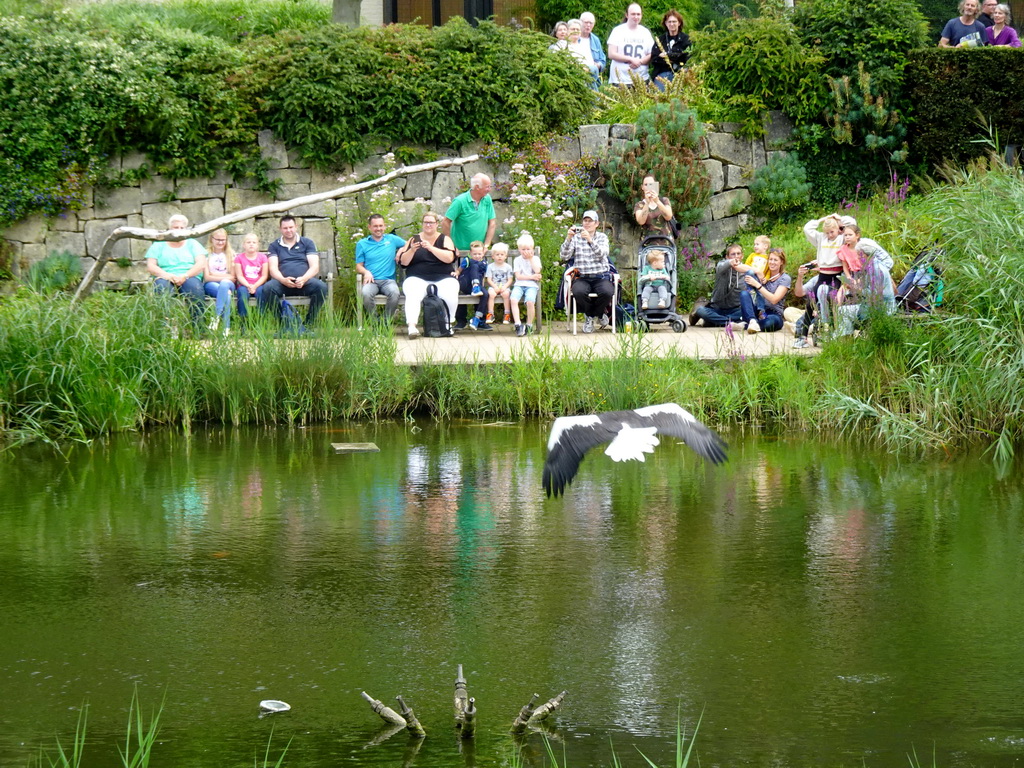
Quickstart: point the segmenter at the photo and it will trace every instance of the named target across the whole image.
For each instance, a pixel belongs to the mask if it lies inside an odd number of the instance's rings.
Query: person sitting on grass
[[[155,242],[146,252],[147,269],[154,277],[154,283],[157,294],[180,294],[187,299],[193,323],[197,331],[201,331],[204,308],[204,288],[199,276],[204,271],[206,264],[206,251],[199,242],[191,238],[172,241]],[[182,214],[173,214],[168,221],[168,229],[174,232],[180,232],[188,228],[188,218]]]
[[[485,280],[487,287],[487,313],[484,321],[479,324],[480,329],[487,330],[491,329],[491,324],[495,322],[495,303],[497,298],[501,297],[504,310],[504,324],[508,324],[510,315],[510,290],[513,280],[513,266],[507,263],[508,247],[505,243],[498,243],[492,249],[492,255],[493,261],[486,267]]]
[[[769,252],[766,274],[763,280],[748,273],[743,278],[749,289],[740,294],[741,312],[741,322],[745,324],[747,333],[774,332],[782,328],[784,323],[783,310],[783,301],[792,283],[791,277],[785,273],[786,257],[785,252],[780,248],[774,248]]]
[[[743,278],[749,268],[743,263],[742,247],[736,242],[727,247],[725,257],[716,264],[714,285],[711,302],[705,304],[699,300],[690,317],[691,326],[701,321],[705,327],[724,327],[734,322],[739,322],[741,318],[740,296],[744,291]]]
[[[511,306],[516,335],[523,336],[534,332],[536,307],[542,273],[541,261],[535,254],[535,243],[530,233],[522,233],[516,242],[520,253],[515,259],[513,265],[515,284],[511,292]],[[521,323],[519,304],[520,300],[526,304],[527,314],[527,324]]]

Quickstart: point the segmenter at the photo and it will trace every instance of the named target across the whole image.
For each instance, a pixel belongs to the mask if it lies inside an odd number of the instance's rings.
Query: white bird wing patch
[[[579,426],[592,426],[600,423],[600,417],[597,415],[586,415],[582,416],[558,417],[553,424],[547,447],[549,452],[552,451],[562,435],[567,430]]]
[[[633,428],[624,425],[607,447],[604,453],[617,462],[632,460],[645,461],[644,453],[652,453],[654,449],[660,442],[656,435],[657,429],[653,427]]]

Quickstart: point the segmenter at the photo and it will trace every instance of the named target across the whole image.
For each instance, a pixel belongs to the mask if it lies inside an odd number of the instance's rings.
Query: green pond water
[[[165,699],[153,768],[251,766],[272,735],[273,760],[291,738],[285,766],[498,766],[510,763],[509,724],[531,694],[569,693],[547,734],[569,766],[611,765],[613,748],[626,767],[646,765],[637,748],[663,767],[672,764],[677,721],[690,732],[704,712],[696,747],[702,766],[906,766],[908,752],[941,766],[1011,766],[1024,756],[1024,485],[1016,469],[999,474],[983,457],[904,459],[873,447],[791,436],[728,435],[731,461],[720,468],[704,465],[682,445],[662,445],[646,464],[615,464],[598,452],[588,457],[564,499],[544,499],[540,481],[547,424],[433,424],[335,425],[298,430],[231,429],[129,436],[70,451],[66,461],[37,446],[0,460],[0,766],[23,766],[57,735],[68,745],[83,702],[90,705],[85,767],[121,765],[117,752],[135,686],[147,713]],[[429,732],[417,751],[404,732],[376,744],[382,724],[360,697],[363,690],[391,704],[402,693]],[[479,706],[478,733],[473,747],[460,749],[452,729],[452,682],[460,662]],[[330,442],[376,441],[380,453],[333,455]],[[543,735],[531,730],[523,743],[525,764],[543,765]],[[292,711],[260,719],[261,699],[284,699]]]

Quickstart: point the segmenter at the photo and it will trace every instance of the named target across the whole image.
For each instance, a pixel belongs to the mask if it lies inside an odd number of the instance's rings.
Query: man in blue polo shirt
[[[386,227],[383,216],[375,213],[369,217],[368,224],[370,235],[357,243],[355,252],[356,270],[362,277],[362,298],[365,311],[368,317],[373,317],[375,305],[374,298],[379,294],[386,296],[385,318],[390,321],[396,314],[401,294],[396,278],[396,252],[405,245],[405,240],[392,233],[385,233]]]
[[[295,218],[289,215],[282,217],[279,224],[281,238],[271,243],[268,249],[270,279],[264,284],[259,301],[261,310],[272,309],[279,319],[282,315],[282,298],[286,296],[307,296],[310,300],[307,323],[314,324],[327,296],[327,285],[316,277],[319,273],[319,258],[316,247],[311,239],[298,235]]]

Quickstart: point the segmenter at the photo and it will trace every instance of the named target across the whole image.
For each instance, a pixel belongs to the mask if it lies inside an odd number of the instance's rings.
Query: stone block
[[[319,251],[325,251],[329,249],[335,249],[334,238],[334,228],[332,220],[322,219],[305,219],[302,223],[301,231],[303,236],[312,239]]]
[[[66,252],[81,256],[86,255],[85,233],[53,231],[49,231],[46,236],[45,243],[47,253],[62,252]]]
[[[708,173],[711,181],[711,190],[712,194],[720,192],[725,188],[725,183],[723,169],[723,165],[719,160],[707,159],[700,161]]]
[[[129,254],[134,262],[144,262],[146,254],[152,244],[151,242],[137,239],[129,239]]]
[[[254,190],[231,187],[225,191],[224,201],[223,205],[227,212],[237,212],[251,207],[270,204],[275,199],[266,193]]]
[[[230,184],[233,180],[232,174],[225,170],[219,170],[205,182],[211,185],[225,185]]]
[[[697,153],[699,158],[703,160],[706,159],[710,159],[710,151],[706,135],[700,137],[698,149]]]
[[[792,138],[793,122],[781,111],[769,111],[765,124],[764,146],[767,150],[780,149],[788,146]]]
[[[261,249],[265,252],[272,241],[276,240],[280,237],[279,216],[263,217],[257,218],[252,229],[260,239]]]
[[[610,126],[603,124],[592,124],[590,125],[584,125],[579,127],[579,139],[581,155],[595,157],[602,157],[607,150],[610,130]]]
[[[15,256],[18,269],[15,270],[15,274],[22,275],[26,274],[28,268],[33,264],[40,261],[48,255],[48,249],[43,243],[27,243],[18,247]]]
[[[280,180],[284,185],[297,184],[304,184],[308,185],[311,181],[312,173],[310,169],[306,168],[286,168],[282,169],[273,169],[268,171],[268,177],[272,180]]]
[[[95,195],[95,217],[102,218],[124,217],[130,214],[136,214],[141,212],[142,204],[142,197],[141,190],[136,187],[124,187],[122,188],[104,189]]]
[[[752,159],[752,169],[755,170],[765,166],[767,162],[766,152],[762,141],[758,140],[752,143],[753,158]]]
[[[190,180],[188,181],[180,181],[176,187],[176,196],[178,200],[193,200],[205,198],[223,198],[227,187],[223,184],[212,184],[204,181]]]
[[[310,186],[307,182],[306,184],[282,184],[278,189],[276,199],[280,201],[285,201],[310,195]]]
[[[75,211],[67,211],[49,220],[49,225],[51,229],[63,231],[81,231],[81,224]]]
[[[48,222],[42,214],[37,213],[20,220],[3,231],[3,238],[23,243],[40,243],[44,242],[48,228]]]
[[[550,156],[552,161],[559,163],[569,163],[578,161],[581,156],[580,142],[578,138],[574,136],[560,137],[550,148]]]
[[[744,168],[737,165],[726,165],[724,171],[724,189],[733,189],[748,186],[750,179],[746,176],[746,172]]]
[[[97,258],[101,255],[103,245],[109,235],[118,227],[129,225],[127,219],[100,219],[86,222],[84,230],[85,240],[85,254],[92,257]],[[128,238],[115,243],[112,254],[112,258],[130,257],[131,252]]]
[[[122,156],[120,160],[120,166],[123,171],[134,170],[138,170],[147,164],[148,158],[144,153],[136,151],[130,151]]]
[[[731,134],[714,132],[707,135],[710,157],[735,165],[750,166],[752,162],[753,156],[751,141],[739,138]]]
[[[258,142],[260,149],[261,155],[271,169],[288,168],[289,162],[287,147],[273,135],[272,131],[268,130],[261,130],[258,135]]]
[[[141,213],[142,217],[142,227],[161,230],[167,229],[169,220],[172,215],[183,213],[181,205],[175,201],[170,203],[154,203],[143,205]]]
[[[365,181],[383,175],[383,154],[371,154],[353,166],[352,173],[356,174],[356,181]]]
[[[190,222],[194,225],[201,224],[221,217],[225,214],[223,201],[219,198],[209,198],[205,199],[185,202],[181,205],[182,213],[187,216]]]
[[[147,281],[152,278],[144,262],[134,261],[130,266],[124,267],[120,266],[116,261],[110,261],[104,267],[99,278],[105,282],[128,283],[142,283]]]
[[[332,191],[353,182],[347,179],[343,180],[339,178],[340,174],[330,174],[321,172],[314,169],[311,170],[310,187],[311,193],[314,194]]]
[[[635,124],[613,124],[610,129],[610,135],[612,139],[621,139],[630,140],[635,137]]]
[[[728,241],[733,240],[739,229],[739,217],[730,217],[723,219],[717,220],[702,224],[698,226],[701,240],[707,250],[712,253],[719,253],[723,251]]]
[[[739,132],[742,127],[741,123],[731,122],[725,122],[721,123],[715,124],[714,131],[734,134]]]
[[[615,157],[620,156],[628,150],[629,140],[620,138],[611,138],[609,144],[608,154]]]
[[[174,180],[160,175],[157,175],[150,178],[143,179],[140,183],[141,195],[141,200],[142,204],[160,202],[166,202],[177,199]]]
[[[432,171],[423,171],[407,176],[404,193],[405,199],[414,199],[418,198],[429,199],[433,194],[434,174]]]
[[[291,212],[296,216],[323,218],[335,218],[337,214],[337,206],[335,200],[328,199],[317,203],[294,207]]]
[[[713,219],[718,220],[735,216],[743,211],[750,204],[750,192],[744,188],[729,190],[712,196],[710,203]]]
[[[443,216],[454,197],[469,188],[461,172],[440,171],[436,173],[430,197],[431,203],[431,209]]]

